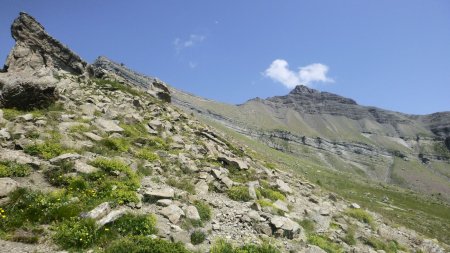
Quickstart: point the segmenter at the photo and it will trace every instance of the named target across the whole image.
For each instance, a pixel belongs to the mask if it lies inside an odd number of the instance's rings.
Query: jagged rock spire
[[[11,27],[11,31],[12,37],[16,40],[16,44],[8,56],[4,67],[4,71],[11,72],[23,71],[24,70],[36,71],[44,67],[61,69],[77,75],[86,73],[88,64],[64,45],[49,35],[47,33],[42,25],[31,16],[21,11],[19,16],[14,21]]]

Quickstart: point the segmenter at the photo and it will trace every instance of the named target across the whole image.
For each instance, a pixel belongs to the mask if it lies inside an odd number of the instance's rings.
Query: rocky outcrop
[[[93,64],[94,71],[94,75],[101,78],[109,75],[107,74],[113,74],[112,78],[124,80],[128,83],[140,88],[145,89],[147,93],[162,100],[167,102],[171,102],[171,95],[168,86],[163,82],[155,78],[143,75],[125,67],[124,64],[120,64],[113,61],[103,56],[99,56]]]
[[[58,99],[58,93],[56,87],[57,80],[50,75],[48,75],[48,72],[42,71],[34,73],[24,71],[19,74],[15,73],[4,73],[0,74],[0,107],[11,108],[26,109],[47,107]]]
[[[4,67],[4,71],[11,72],[16,72],[26,70],[36,71],[44,67],[59,69],[64,70],[70,73],[80,75],[86,72],[88,64],[68,48],[52,37],[48,35],[43,26],[31,16],[25,13],[21,12],[18,18],[17,17],[11,27],[11,33],[16,42],[15,46],[8,56]]]

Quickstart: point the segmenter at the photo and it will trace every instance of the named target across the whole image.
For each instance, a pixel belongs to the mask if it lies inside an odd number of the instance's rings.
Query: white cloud
[[[293,88],[298,85],[302,84],[305,85],[309,85],[314,82],[325,82],[331,83],[335,81],[333,79],[326,76],[329,69],[329,67],[325,65],[320,63],[316,63],[305,66],[299,68],[298,72],[289,69],[289,65],[287,61],[282,59],[275,59],[271,64],[265,71],[264,74],[265,76],[270,78],[275,81],[280,83],[289,88]]]
[[[183,49],[195,46],[197,44],[203,42],[206,38],[207,37],[203,35],[191,34],[188,39],[184,40],[179,39],[181,38],[176,38],[173,43],[174,46],[177,52],[179,52]]]

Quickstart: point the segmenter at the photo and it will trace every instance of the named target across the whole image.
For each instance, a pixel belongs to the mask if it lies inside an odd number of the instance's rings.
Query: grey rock
[[[280,179],[277,179],[276,182],[278,189],[284,193],[291,194],[292,192],[292,190],[287,183],[286,183]]]
[[[289,212],[288,206],[287,203],[281,200],[278,200],[273,203],[273,205],[274,207],[280,210],[285,212]]]
[[[181,217],[185,215],[184,211],[176,205],[172,205],[174,204],[171,205],[166,207],[161,210],[160,213],[164,216],[169,219],[169,221],[173,223],[174,224],[178,223]]]
[[[132,70],[127,68],[122,64],[117,63],[103,56],[99,56],[93,64],[95,75],[102,77],[109,73],[113,74],[113,77],[120,78],[127,81],[127,82],[136,87],[146,90],[147,93],[162,100],[166,102],[171,102],[171,95],[168,86],[163,82],[155,78],[143,75],[136,72]]]
[[[325,251],[319,247],[314,245],[308,245],[306,249],[305,248],[305,253],[326,253],[326,251]]]
[[[157,205],[165,207],[170,205],[174,202],[172,200],[168,199],[158,199],[156,203]]]
[[[241,160],[237,158],[234,158],[227,156],[222,155],[218,157],[218,160],[232,166],[236,166],[238,168],[243,170],[247,170],[249,168],[247,163],[246,162]]]
[[[196,183],[195,188],[195,192],[199,195],[203,195],[208,193],[209,187],[205,180],[200,180]]]
[[[5,65],[5,70],[12,72],[20,71],[25,69],[36,70],[42,67],[50,67],[64,70],[77,75],[86,73],[87,63],[65,46],[46,33],[43,26],[36,21],[33,17],[25,13],[21,12],[18,18],[15,19],[11,27],[12,37],[17,41],[13,49],[8,56]]]
[[[50,158],[50,163],[52,164],[56,164],[60,163],[64,161],[68,161],[80,159],[82,156],[78,154],[66,153],[68,154],[63,154],[58,156],[51,159]]]
[[[5,197],[10,193],[17,189],[19,186],[19,184],[17,182],[10,178],[0,178],[0,198]]]
[[[153,190],[151,189],[147,190],[144,192],[144,196],[150,198],[154,199],[169,198],[173,198],[175,194],[174,190],[171,188],[166,187],[168,188],[158,189]]]
[[[107,215],[96,222],[96,223],[99,229],[100,228],[107,224],[112,222],[123,216],[127,211],[125,208],[121,208],[121,209],[114,210],[107,214]]]
[[[111,210],[110,206],[108,202],[105,202],[101,204],[87,213],[82,214],[81,216],[84,218],[89,218],[98,220],[99,219],[107,215]]]
[[[52,76],[39,78],[28,73],[19,74],[13,73],[0,73],[0,87],[2,87],[0,99],[0,105],[6,108],[15,108],[27,110],[46,107],[55,102],[58,98],[58,93],[56,89],[56,80]]]
[[[2,128],[1,130],[0,128],[0,139],[7,140],[8,140],[12,137],[11,136],[10,134],[6,128]]]
[[[186,219],[187,218],[193,220],[200,220],[200,216],[196,207],[192,205],[188,206],[185,210]]]
[[[87,132],[83,134],[85,135],[85,136],[94,141],[101,141],[103,138],[102,137],[95,134],[91,132]]]
[[[105,119],[99,118],[95,120],[95,124],[102,130],[109,133],[122,132],[124,131],[117,123],[112,120],[107,120]]]
[[[87,174],[93,173],[99,171],[99,169],[90,165],[85,163],[85,162],[77,160],[74,164],[74,168],[77,172]]]
[[[360,209],[360,205],[359,205],[356,203],[351,203],[350,206],[350,208],[356,209]]]

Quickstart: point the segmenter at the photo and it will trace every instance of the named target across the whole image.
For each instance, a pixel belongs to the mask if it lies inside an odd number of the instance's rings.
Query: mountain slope
[[[429,239],[413,230],[389,226],[383,217],[325,191],[296,174],[282,170],[276,165],[265,162],[252,150],[233,143],[230,138],[165,102],[169,93],[162,88],[163,83],[151,86],[155,80],[121,68],[109,69],[104,66],[87,64],[66,47],[48,35],[40,24],[28,14],[21,13],[12,26],[16,44],[0,77],[0,252],[106,252],[251,252],[370,252],[374,250],[444,252],[446,245]]]
[[[303,86],[298,86],[287,95],[263,99],[257,98],[240,105],[230,105],[201,98],[172,88],[173,102],[183,108],[219,122],[239,132],[262,141],[271,147],[301,156],[305,148],[316,154],[314,159],[329,169],[351,172],[378,181],[392,183],[424,193],[438,196],[448,201],[450,200],[450,163],[449,138],[450,111],[428,115],[408,115],[372,107],[360,106],[353,100],[329,93],[319,91]]]

